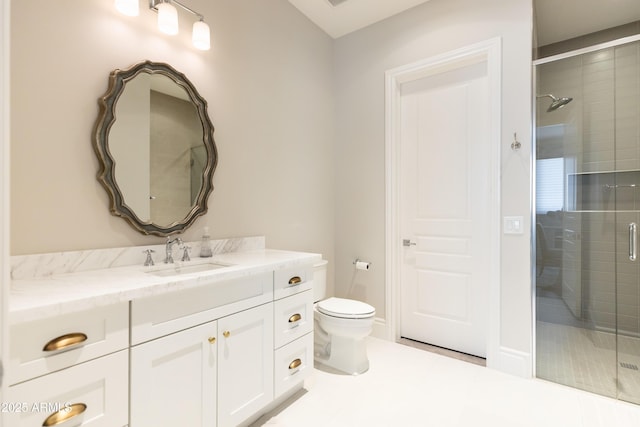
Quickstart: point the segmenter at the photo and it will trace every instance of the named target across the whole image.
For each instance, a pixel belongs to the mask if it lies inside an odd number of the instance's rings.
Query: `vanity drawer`
[[[237,279],[215,282],[195,288],[184,290],[133,300],[131,304],[131,344],[134,345],[192,327],[197,325],[269,302],[273,301],[273,272],[266,272]]]
[[[10,326],[10,360],[7,372],[10,385],[66,368],[75,364],[87,361],[128,347],[129,335],[129,319],[128,302],[122,303],[30,322],[16,324]]]
[[[13,386],[9,387],[5,402],[14,406],[5,408],[8,425],[14,427],[40,427],[44,425],[107,427],[124,426],[128,423],[128,350],[124,350]],[[59,423],[43,424],[56,411],[60,417],[71,416],[78,411],[76,416],[66,422],[61,419]]]
[[[299,293],[307,290],[312,289],[313,273],[313,267],[309,265],[287,269],[274,271],[274,299],[279,299]]]
[[[314,341],[313,343],[314,334],[310,332],[285,346],[275,351],[274,361],[275,389],[275,399],[298,385],[311,374],[314,365],[313,352]]]
[[[278,348],[304,335],[313,330],[313,300],[312,290],[308,290],[290,297],[278,300],[274,302],[274,323],[275,327],[274,340],[274,347]]]

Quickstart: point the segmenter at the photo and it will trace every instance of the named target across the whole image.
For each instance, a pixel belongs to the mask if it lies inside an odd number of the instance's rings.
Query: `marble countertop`
[[[145,267],[141,265],[99,269],[35,277],[12,279],[9,308],[9,322],[13,324],[32,321],[54,316],[90,309],[96,307],[204,285],[216,281],[235,279],[262,272],[312,264],[322,259],[321,254],[264,249],[213,254],[213,258],[196,258],[185,263],[177,262],[173,266],[206,263],[217,263],[230,265],[219,269],[162,277],[148,272],[171,268],[171,264],[157,264],[151,267]]]

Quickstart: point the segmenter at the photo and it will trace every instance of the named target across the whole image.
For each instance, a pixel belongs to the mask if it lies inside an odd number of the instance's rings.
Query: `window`
[[[563,209],[564,193],[564,158],[550,158],[548,159],[540,159],[536,161],[536,212],[539,214],[544,214],[550,211],[557,211]]]

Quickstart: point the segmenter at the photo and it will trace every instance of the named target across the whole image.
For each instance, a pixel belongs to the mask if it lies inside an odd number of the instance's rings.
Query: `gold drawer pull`
[[[227,338],[230,336],[230,331],[224,331],[223,334],[224,337]]]
[[[288,322],[290,323],[294,323],[299,321],[303,318],[302,317],[299,313],[296,313],[289,318]]]
[[[87,340],[87,335],[83,333],[70,333],[53,339],[46,344],[43,348],[43,351],[47,351],[47,352],[60,350],[77,345]]]
[[[216,338],[214,337],[209,337],[208,340],[210,344],[214,344],[216,342]]]
[[[294,360],[289,364],[289,369],[292,370],[297,368],[301,366],[302,364],[302,363],[301,359],[298,358]]]
[[[73,418],[82,414],[87,409],[87,405],[83,403],[75,403],[66,408],[60,410],[52,414],[46,418],[42,425],[43,427],[47,427],[54,426],[61,424]]]
[[[294,285],[298,285],[302,283],[302,281],[301,277],[297,276],[295,276],[291,278],[288,283],[293,286]]]

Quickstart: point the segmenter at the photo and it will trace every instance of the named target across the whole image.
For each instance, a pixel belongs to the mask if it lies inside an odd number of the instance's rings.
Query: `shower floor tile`
[[[620,336],[617,343],[615,334],[572,326],[538,321],[536,330],[537,342],[536,374],[538,378],[546,379],[612,397],[616,397],[620,391],[619,397],[640,404],[640,338]]]

